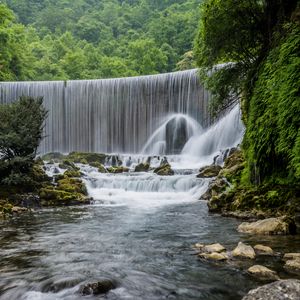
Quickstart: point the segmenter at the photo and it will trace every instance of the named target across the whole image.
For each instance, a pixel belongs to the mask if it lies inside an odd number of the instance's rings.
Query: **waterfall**
[[[140,153],[143,149],[144,153],[158,152],[162,154],[179,154],[186,142],[197,132],[201,131],[202,127],[206,128],[211,122],[208,111],[209,95],[198,80],[197,69],[157,75],[112,79],[44,82],[0,82],[0,104],[9,103],[16,100],[20,96],[43,97],[45,106],[49,113],[45,126],[45,137],[40,146],[39,153],[81,151],[115,153]]]

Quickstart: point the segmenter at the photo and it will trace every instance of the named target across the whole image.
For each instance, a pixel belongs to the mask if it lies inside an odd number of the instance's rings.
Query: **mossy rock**
[[[85,185],[82,181],[82,180],[75,178],[68,178],[68,177],[58,181],[57,189],[67,191],[65,192],[69,192],[74,193],[74,192],[84,194],[82,195],[87,195],[87,189]]]
[[[174,175],[174,171],[171,168],[170,164],[166,163],[168,164],[165,164],[161,166],[160,166],[154,170],[154,173],[158,174],[156,175],[165,176],[169,176]]]
[[[135,172],[147,172],[149,170],[150,166],[150,164],[148,163],[142,163],[138,164],[135,168]]]
[[[207,178],[216,177],[218,175],[222,168],[218,165],[209,165],[211,166],[206,166],[202,168],[199,171],[199,175],[198,173],[197,178]]]
[[[71,170],[67,170],[64,174],[64,177],[72,177],[70,178],[74,177],[76,178],[81,177],[81,175],[80,171]]]
[[[42,204],[45,206],[55,206],[68,205],[72,205],[85,204],[90,203],[90,199],[87,198],[87,197],[80,193],[76,192],[70,192],[63,190],[57,189],[54,187],[49,187],[47,188],[43,188],[41,189],[39,194],[41,199]]]
[[[52,161],[50,160],[56,161],[60,161],[64,159],[65,157],[66,156],[61,153],[57,152],[51,152],[53,153],[48,153],[44,155],[41,157],[43,161]]]
[[[93,163],[94,162],[99,162],[103,164],[105,163],[107,156],[106,154],[98,153],[79,152],[71,152],[66,158],[66,159],[75,163],[80,163],[83,159],[89,164]]]
[[[117,166],[115,167],[111,167],[107,168],[107,171],[110,173],[116,174],[120,173],[129,172],[129,168],[123,167],[122,166],[118,167]]]
[[[107,173],[107,171],[105,167],[99,162],[93,162],[89,164],[89,165],[98,169],[98,172],[103,173]]]
[[[78,171],[79,169],[74,163],[68,160],[64,160],[59,164],[59,168],[64,169],[66,169],[72,171]]]

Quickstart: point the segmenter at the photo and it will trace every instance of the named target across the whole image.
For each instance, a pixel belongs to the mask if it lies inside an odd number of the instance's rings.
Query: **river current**
[[[241,240],[254,244],[250,237],[240,234],[235,230],[240,221],[209,214],[206,203],[198,199],[208,182],[196,178],[192,171],[177,170],[175,176],[161,177],[151,173],[99,174],[94,168],[81,166],[89,192],[95,199],[94,205],[37,210],[0,223],[0,299],[5,300],[106,299],[201,299],[205,300],[220,299],[230,300],[239,299],[251,289],[259,284],[244,272],[245,267],[238,264],[214,263],[199,260],[191,246],[197,242],[210,243],[218,242],[231,249]],[[83,296],[78,292],[83,284],[102,279],[111,279],[117,283],[117,288],[102,296]],[[274,239],[270,237],[264,240],[279,250],[293,241],[283,237]]]

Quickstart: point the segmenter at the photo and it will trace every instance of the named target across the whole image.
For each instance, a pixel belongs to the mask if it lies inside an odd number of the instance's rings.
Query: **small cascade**
[[[182,151],[182,155],[186,157],[199,157],[199,159],[207,161],[206,164],[213,163],[212,158],[216,156],[221,154],[223,151],[232,147],[236,147],[242,140],[244,133],[245,128],[241,120],[241,115],[240,108],[237,104],[233,109],[217,122],[213,125],[207,129],[200,135],[195,135],[187,142]]]
[[[202,131],[202,128],[200,124],[192,118],[186,115],[180,114],[176,114],[167,118],[163,123],[152,135],[146,143],[141,152],[148,154],[157,155],[180,154],[184,146],[189,139],[193,136],[199,135]]]

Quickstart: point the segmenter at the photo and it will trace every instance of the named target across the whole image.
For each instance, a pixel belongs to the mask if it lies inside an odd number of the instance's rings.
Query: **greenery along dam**
[[[0,300],[75,300],[79,299],[206,300],[300,300],[300,110],[300,2],[296,0],[161,0],[67,0],[63,1],[5,0],[0,3]]]

